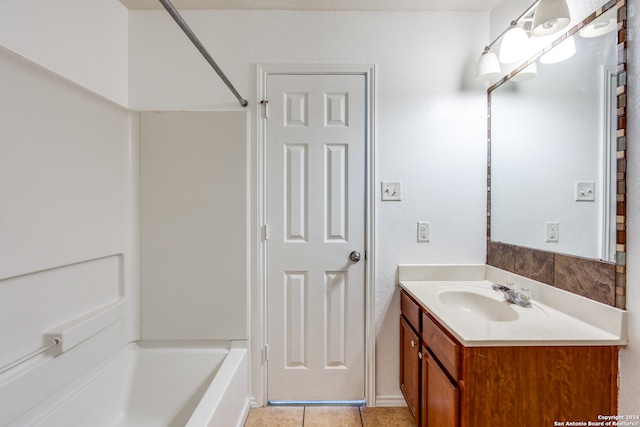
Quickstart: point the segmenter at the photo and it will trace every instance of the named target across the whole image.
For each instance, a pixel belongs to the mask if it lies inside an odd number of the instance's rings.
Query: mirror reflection
[[[570,37],[539,58],[536,73],[517,75],[490,91],[491,125],[491,183],[490,226],[491,240],[537,249],[608,261],[615,261],[616,133],[616,15],[614,8],[601,16],[588,27]]]

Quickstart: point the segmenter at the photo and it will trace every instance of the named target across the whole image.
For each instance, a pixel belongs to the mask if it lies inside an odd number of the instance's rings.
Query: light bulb
[[[524,29],[513,24],[504,36],[500,48],[499,58],[501,63],[512,63],[522,61],[527,58],[528,52],[528,37]]]

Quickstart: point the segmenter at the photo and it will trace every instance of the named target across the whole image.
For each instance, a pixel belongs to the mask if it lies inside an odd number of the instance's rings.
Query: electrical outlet
[[[401,201],[401,181],[383,181],[382,184],[382,198],[381,196],[382,201]]]
[[[417,225],[417,241],[419,242],[423,242],[428,243],[430,238],[430,223],[428,222],[418,222]]]
[[[546,242],[552,243],[559,242],[559,223],[557,222],[547,222],[546,225]]]

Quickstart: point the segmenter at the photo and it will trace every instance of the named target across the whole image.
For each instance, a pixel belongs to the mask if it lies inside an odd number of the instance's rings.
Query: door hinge
[[[268,224],[264,224],[262,227],[262,239],[263,241],[267,241],[269,237],[269,228]]]
[[[259,103],[262,105],[263,105],[263,117],[266,119],[268,119],[268,100],[263,100]]]
[[[265,345],[263,349],[263,353],[262,357],[263,363],[266,363],[268,360],[269,353],[268,349],[268,345],[269,344]]]

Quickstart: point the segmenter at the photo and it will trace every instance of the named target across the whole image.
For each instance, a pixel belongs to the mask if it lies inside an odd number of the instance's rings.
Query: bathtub
[[[226,343],[222,346],[201,342],[141,342],[129,344],[84,374],[43,402],[13,422],[8,426],[62,427],[242,427],[249,410],[249,368],[245,343]]]

